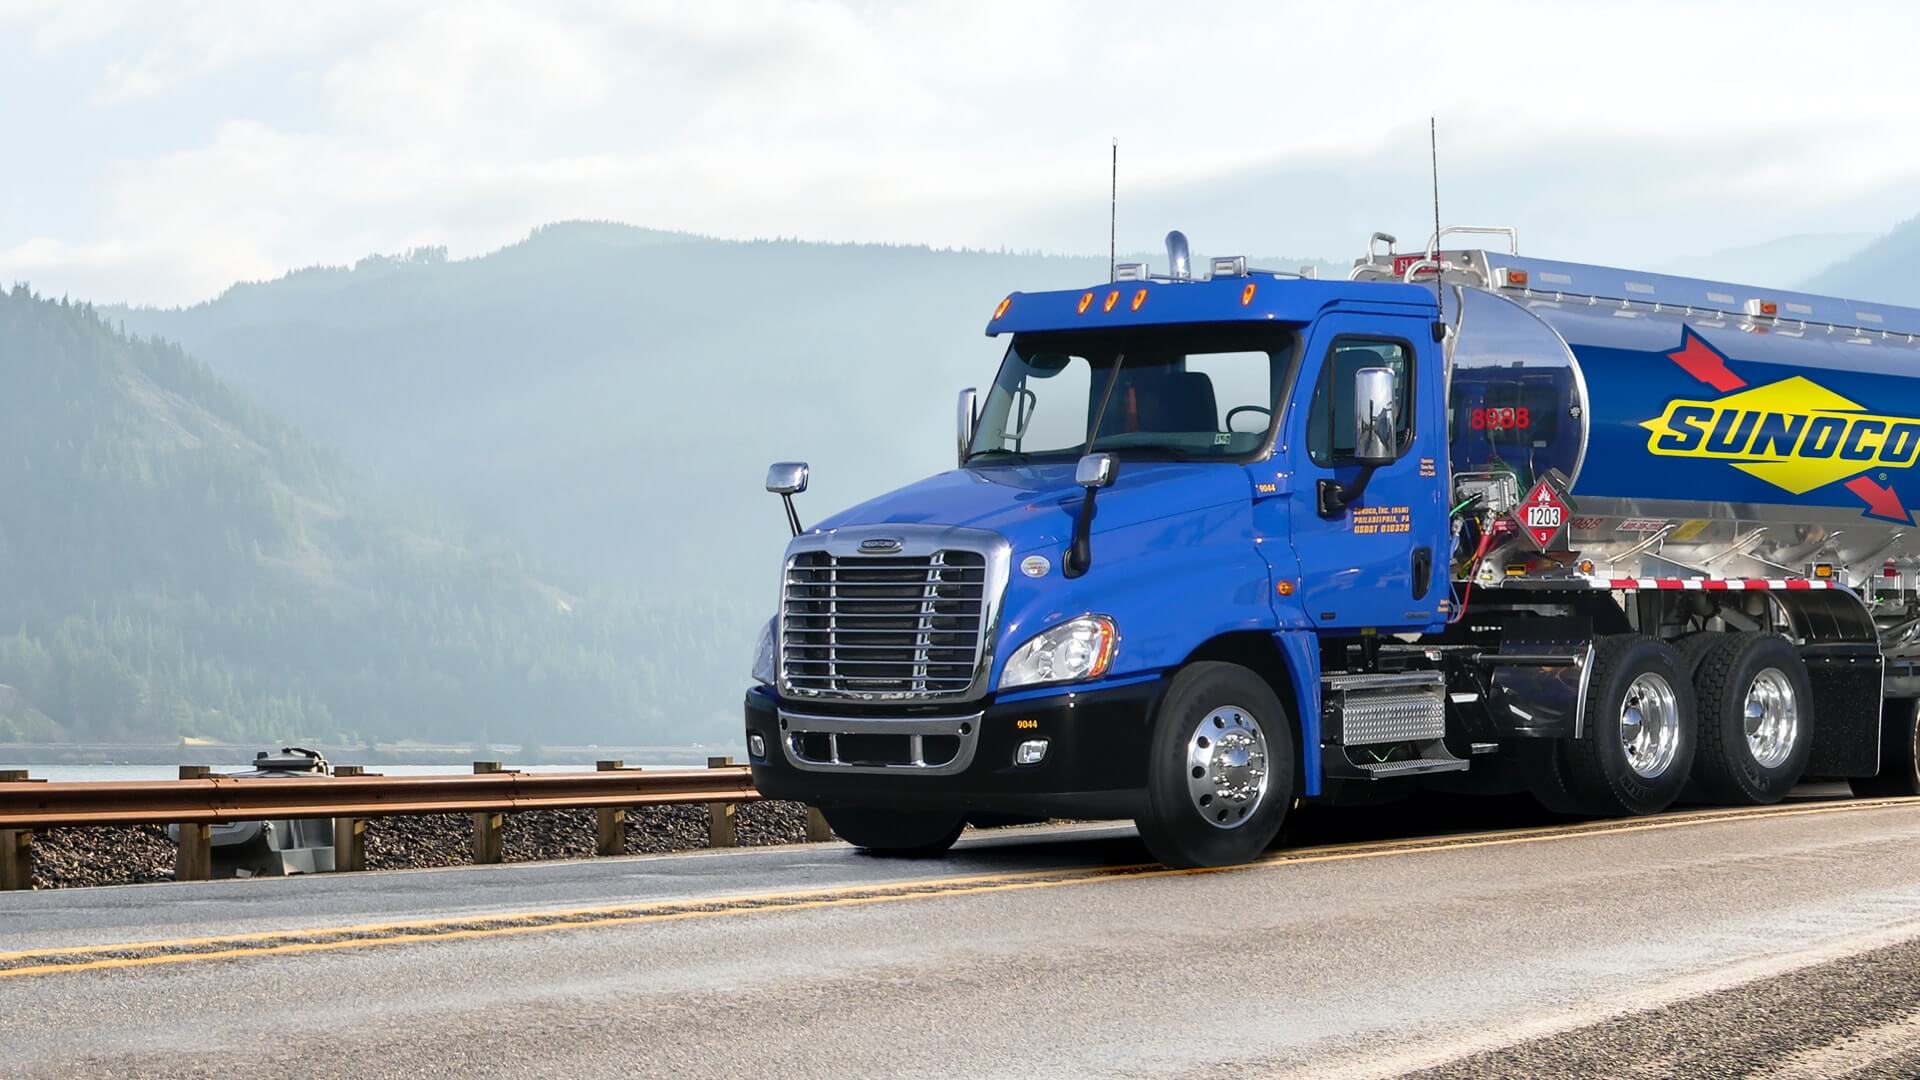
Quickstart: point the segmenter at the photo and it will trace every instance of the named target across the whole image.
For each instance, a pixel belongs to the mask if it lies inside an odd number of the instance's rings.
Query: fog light
[[[1048,747],[1048,739],[1037,739],[1023,742],[1018,747],[1014,756],[1014,761],[1016,765],[1026,766],[1039,764],[1046,755]]]
[[[758,733],[750,733],[748,737],[748,746],[749,754],[755,758],[766,758],[766,744],[763,736]]]

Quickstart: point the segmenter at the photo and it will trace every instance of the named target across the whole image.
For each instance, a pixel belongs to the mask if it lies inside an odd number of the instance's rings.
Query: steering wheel
[[[1258,412],[1264,414],[1270,424],[1272,416],[1272,409],[1256,405],[1242,405],[1231,408],[1226,415],[1224,427],[1229,434],[1233,431],[1232,424],[1234,416],[1242,412]]]

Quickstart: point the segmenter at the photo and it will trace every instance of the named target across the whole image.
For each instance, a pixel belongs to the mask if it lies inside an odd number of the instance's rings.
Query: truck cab
[[[1525,270],[1430,247],[1423,259],[1370,253],[1346,282],[1248,268],[1244,259],[1213,259],[1204,277],[1186,272],[1185,239],[1172,233],[1167,275],[1133,264],[1094,288],[1007,295],[985,326],[1003,351],[991,386],[960,394],[956,467],[802,528],[791,498],[805,487],[805,465],[775,465],[767,486],[787,500],[790,527],[778,613],[764,629],[744,710],[748,756],[762,794],[817,805],[843,839],[880,853],[944,851],[968,822],[1131,817],[1154,857],[1172,866],[1225,865],[1257,857],[1301,801],[1375,801],[1427,783],[1481,791],[1531,790],[1553,809],[1589,814],[1648,813],[1672,803],[1693,774],[1698,739],[1721,735],[1693,678],[1699,660],[1724,645],[1736,672],[1755,670],[1722,725],[1766,775],[1744,786],[1716,772],[1702,782],[1741,801],[1771,801],[1818,759],[1834,777],[1874,777],[1882,764],[1880,668],[1874,621],[1852,591],[1778,581],[1779,589],[1703,584],[1734,563],[1706,558],[1691,589],[1618,576],[1647,556],[1634,521],[1692,508],[1596,494],[1591,516],[1571,513],[1584,461],[1603,434],[1589,409],[1613,390],[1580,369],[1573,332],[1550,325],[1565,296],[1534,305]],[[1816,729],[1811,719],[1816,681],[1826,702],[1872,717]],[[1599,329],[1681,339],[1699,328],[1612,319]],[[1647,484],[1622,457],[1588,483]],[[1746,758],[1721,754],[1708,767],[1756,774]],[[1777,549],[1740,536],[1731,522],[1742,559]],[[1764,731],[1741,731],[1741,716],[1758,706]],[[1582,529],[1602,567],[1575,545]]]

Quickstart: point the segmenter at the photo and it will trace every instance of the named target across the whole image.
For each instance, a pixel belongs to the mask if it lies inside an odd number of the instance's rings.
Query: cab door
[[[1431,317],[1336,313],[1321,317],[1310,331],[1284,434],[1291,475],[1289,513],[1293,541],[1301,570],[1300,590],[1306,616],[1322,629],[1398,631],[1436,628],[1445,622],[1450,594],[1446,476],[1445,388],[1439,346],[1432,342]],[[1368,368],[1390,370],[1395,388],[1397,456],[1376,466],[1361,465],[1356,455],[1355,374]]]

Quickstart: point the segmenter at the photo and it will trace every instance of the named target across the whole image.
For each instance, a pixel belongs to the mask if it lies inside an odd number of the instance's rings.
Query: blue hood
[[[821,522],[818,530],[877,524],[930,524],[990,530],[1007,538],[1016,552],[1065,545],[1084,492],[1073,483],[1075,463],[998,466],[947,471],[852,507]],[[1233,463],[1122,461],[1115,484],[1099,494],[1092,535],[1209,507],[1251,499],[1251,484],[1245,468]]]

